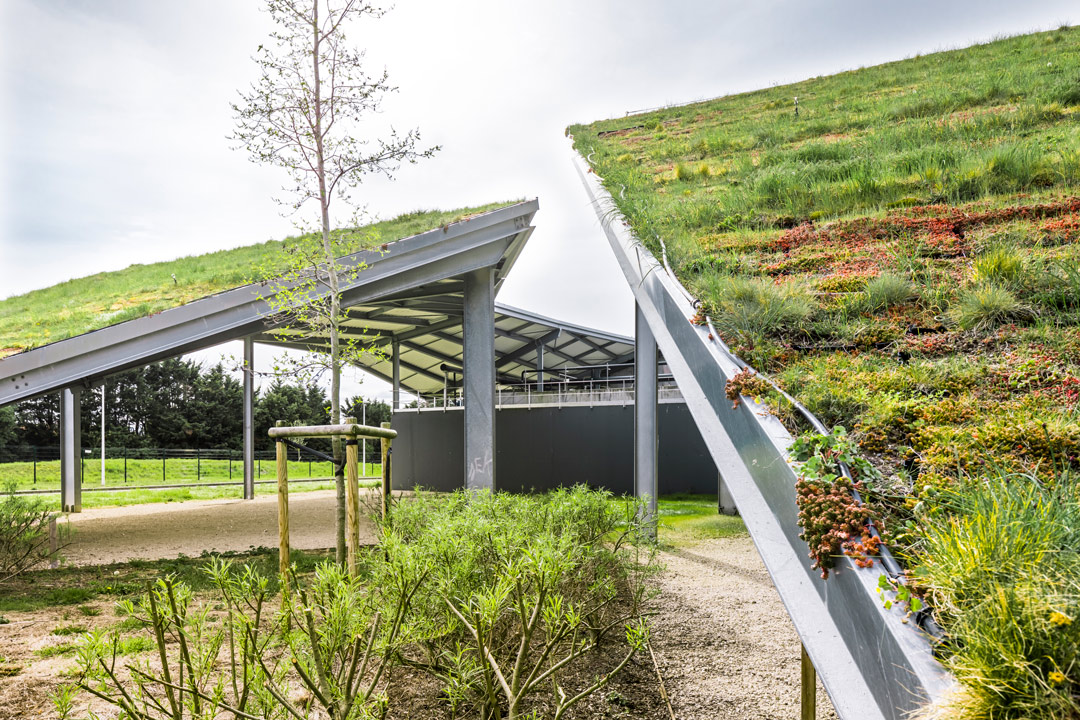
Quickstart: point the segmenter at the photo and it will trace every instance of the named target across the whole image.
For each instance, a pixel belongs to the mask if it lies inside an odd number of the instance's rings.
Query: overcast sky
[[[499,300],[566,320],[631,333],[632,301],[569,161],[564,126],[641,109],[774,85],[1078,20],[1080,7],[1066,0],[909,1],[828,0],[673,2],[626,0],[548,0],[544,2],[401,0],[385,18],[352,28],[351,41],[366,47],[373,69],[387,67],[401,92],[387,100],[381,123],[420,128],[425,142],[444,146],[436,159],[403,169],[395,182],[373,181],[359,193],[373,217],[386,218],[418,208],[450,208],[518,197],[539,197],[536,231],[501,294]],[[250,57],[270,28],[257,0],[0,0],[0,298],[92,273],[288,236],[293,228],[271,199],[285,181],[280,170],[253,165],[226,140],[233,127],[229,103],[257,74]]]

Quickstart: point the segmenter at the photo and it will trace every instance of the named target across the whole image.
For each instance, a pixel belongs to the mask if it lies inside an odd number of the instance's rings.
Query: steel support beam
[[[720,514],[735,515],[739,513],[733,497],[723,477],[722,473],[718,473],[718,511]]]
[[[400,342],[395,338],[392,343],[392,410],[397,411],[400,407]]]
[[[646,502],[646,523],[654,537],[657,516],[658,458],[657,406],[658,402],[658,385],[657,380],[658,352],[656,340],[639,306],[635,305],[635,375],[634,450],[635,496]]]
[[[543,341],[537,341],[536,349],[537,355],[536,361],[537,379],[537,389],[542,392],[544,388],[544,345]]]
[[[61,505],[64,512],[81,512],[82,473],[81,422],[81,401],[82,389],[78,387],[69,387],[61,390],[60,417],[61,453]]]
[[[495,489],[495,370],[494,347],[494,271],[491,267],[465,273],[464,319],[463,334],[465,439],[466,487],[470,490]]]
[[[242,454],[243,474],[243,499],[254,499],[255,479],[254,472],[255,468],[254,460],[254,337],[248,336],[243,339],[243,446]]]

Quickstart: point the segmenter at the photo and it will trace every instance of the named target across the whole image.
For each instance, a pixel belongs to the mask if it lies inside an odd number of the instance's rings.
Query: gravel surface
[[[660,576],[661,594],[657,601],[659,613],[653,620],[652,644],[677,719],[798,719],[800,710],[800,643],[792,624],[748,535],[706,541],[660,554],[667,570]],[[819,681],[817,717],[821,720],[837,717]]]
[[[75,565],[105,564],[137,559],[148,560],[200,555],[205,550],[226,551],[245,551],[255,546],[278,547],[276,494],[250,500],[228,499],[90,509],[67,516],[74,531],[70,544],[63,553],[68,562]],[[305,550],[334,547],[335,494],[333,490],[297,493],[290,495],[290,543],[292,548]],[[371,525],[363,517],[361,523],[361,543],[374,542]],[[376,494],[369,489],[361,489],[362,503]]]

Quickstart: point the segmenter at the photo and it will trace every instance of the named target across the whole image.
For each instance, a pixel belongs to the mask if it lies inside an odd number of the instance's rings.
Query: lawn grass
[[[0,357],[164,310],[259,279],[255,275],[259,267],[273,267],[275,254],[295,239],[290,238],[157,263],[133,265],[123,270],[96,274],[0,300]],[[504,206],[509,203],[495,203],[481,206],[448,211],[418,211],[365,226],[366,235],[359,245],[371,247],[410,236]]]
[[[658,513],[659,517],[657,537],[662,546],[686,546],[705,540],[736,536],[746,533],[745,525],[739,516],[719,514],[716,495],[681,495],[661,496],[658,501]]]
[[[787,85],[568,129],[640,240],[659,257],[662,237],[671,266],[732,349],[759,370],[769,373],[828,425],[844,425],[885,479],[867,494],[882,514],[888,541],[919,578],[929,578],[928,569],[955,566],[965,553],[988,550],[1009,533],[1009,513],[995,512],[978,533],[949,535],[975,501],[1003,474],[1046,489],[1076,484],[1080,452],[1080,28],[1065,27]],[[1080,717],[1080,674],[1071,622],[1075,581],[1029,558],[1018,557],[990,595],[947,583],[925,588],[942,607],[938,616],[957,642],[941,649],[969,693],[944,718]],[[808,431],[779,395],[764,389],[761,397],[797,435]],[[1080,514],[1059,516],[1075,538]]]
[[[203,460],[197,463],[194,458],[168,458],[164,463],[159,459],[128,459],[105,458],[105,487],[122,487],[203,482],[237,482],[243,479],[243,465],[241,460]],[[37,461],[35,478],[35,464],[28,462],[0,463],[0,489],[12,487],[16,490],[39,490],[60,489],[60,461]],[[288,461],[288,476],[295,479],[331,477],[333,473],[332,464],[325,462],[310,462],[306,461]],[[83,466],[84,487],[101,487],[100,459],[87,459]],[[263,460],[255,464],[257,480],[275,479],[275,460]],[[360,472],[361,477],[381,475],[381,464],[368,462]]]

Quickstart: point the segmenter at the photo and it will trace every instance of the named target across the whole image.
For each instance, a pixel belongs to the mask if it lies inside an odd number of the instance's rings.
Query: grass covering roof
[[[913,568],[916,588],[928,595],[954,641],[948,659],[964,688],[948,718],[1080,716],[1080,630],[1080,542],[1080,234],[1080,29],[1064,27],[772,88],[569,128],[577,149],[590,160],[639,238],[659,256],[658,237],[664,238],[671,266],[715,322],[718,331],[737,354],[774,378],[828,424],[843,426],[883,478],[869,493],[893,547]],[[742,395],[759,396],[798,434],[808,432],[784,401],[758,379],[743,376]]]
[[[105,272],[71,280],[0,301],[0,357],[40,346],[128,320],[152,314],[257,280],[259,269],[273,266],[274,256],[282,254],[282,248],[297,239],[289,238],[150,264],[136,264],[119,271]],[[416,211],[360,228],[366,248],[398,240],[505,206],[510,203],[494,203],[482,206],[446,211]]]

